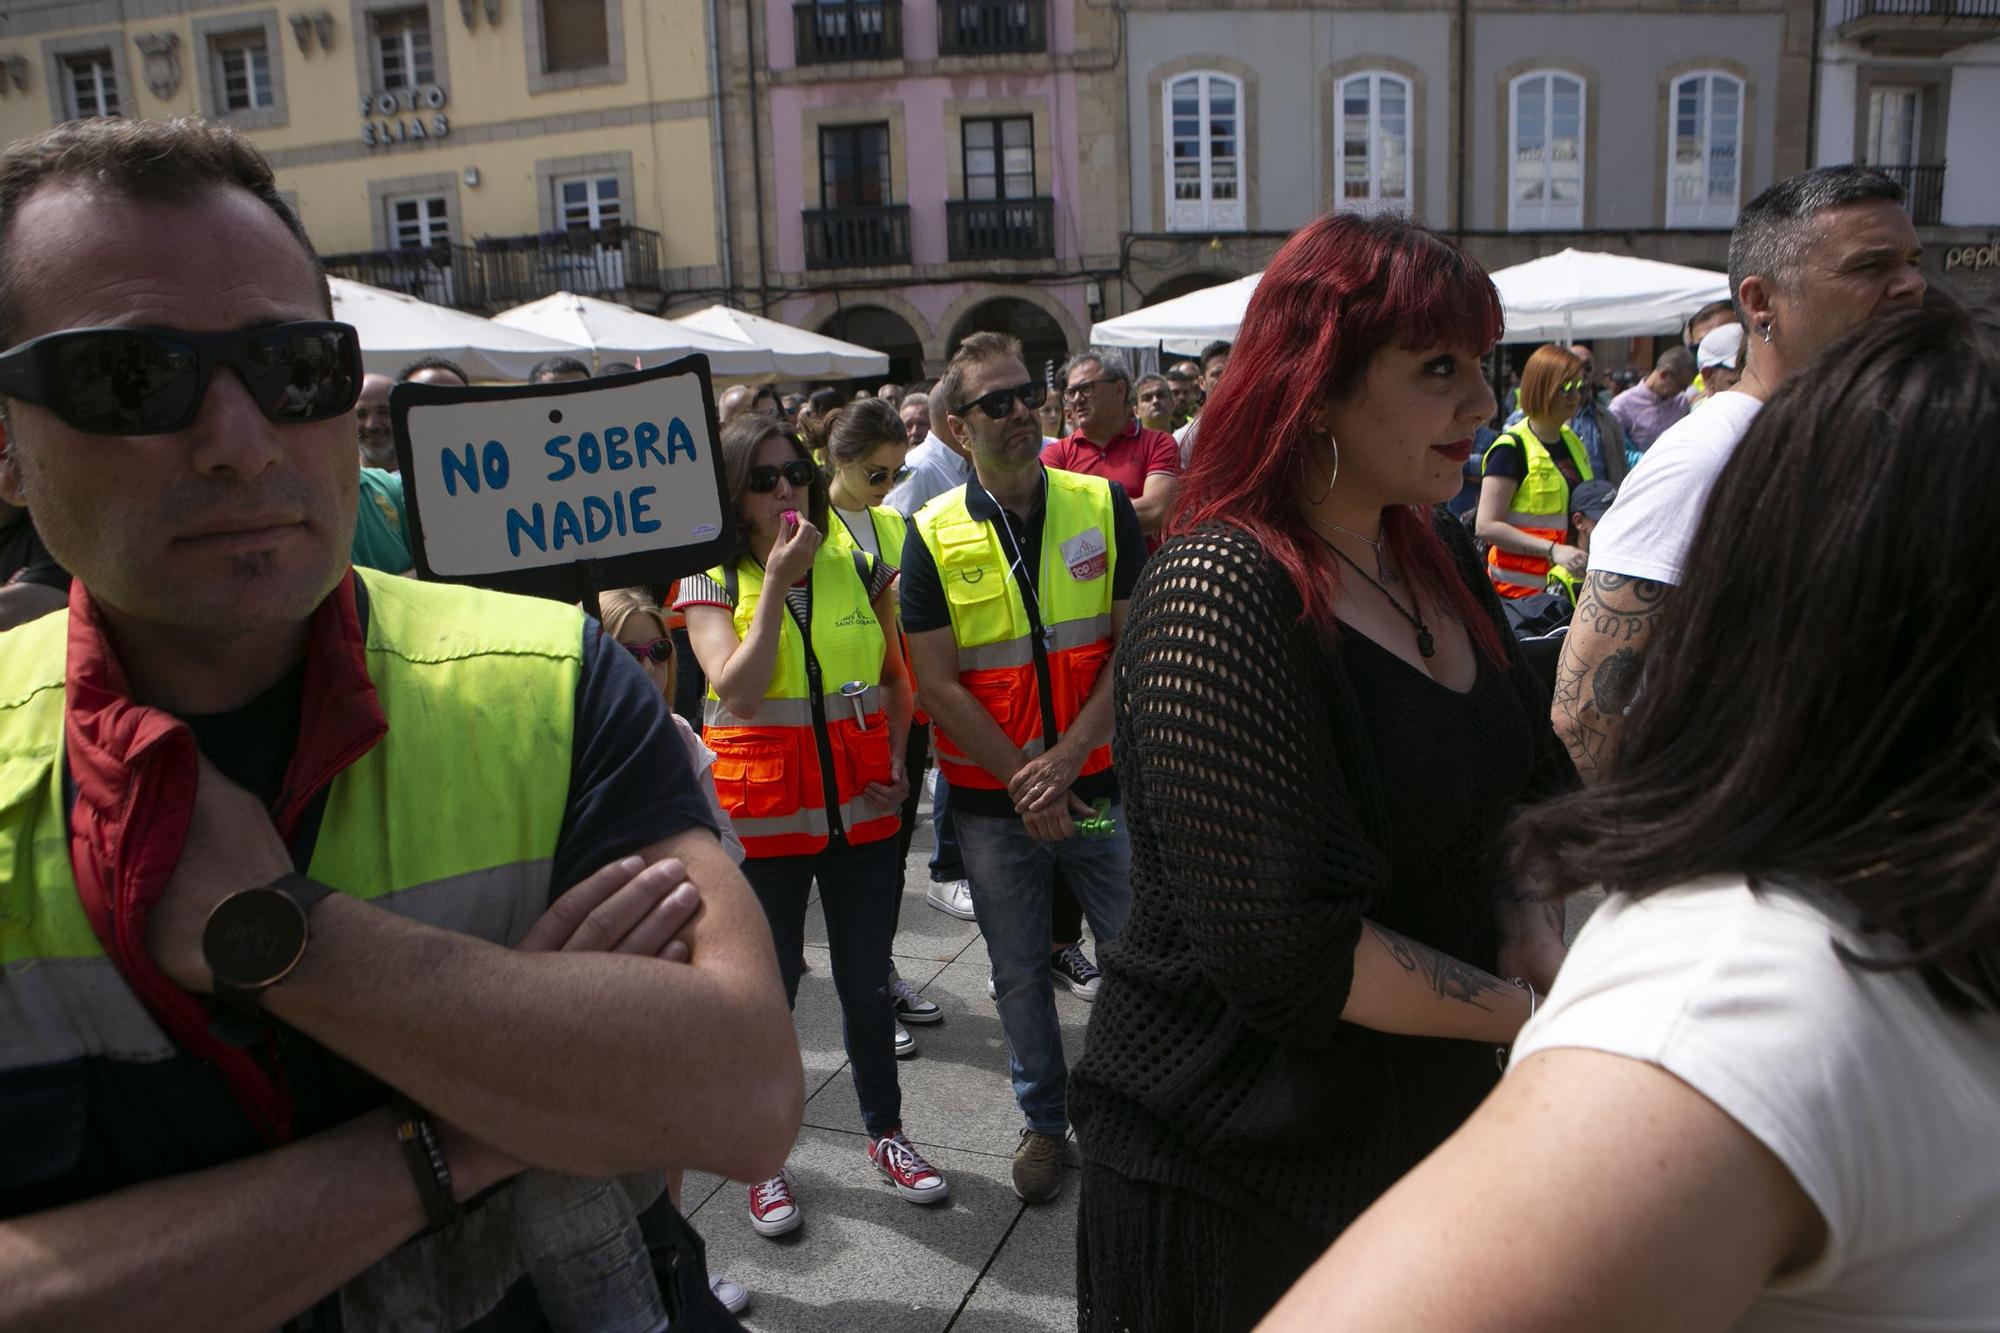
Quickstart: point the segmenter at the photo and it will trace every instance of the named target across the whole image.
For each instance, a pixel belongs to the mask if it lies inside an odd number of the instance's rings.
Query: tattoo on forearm
[[[1485,972],[1370,922],[1366,925],[1400,967],[1427,982],[1437,996],[1489,1010],[1493,1007],[1484,1002],[1488,996],[1506,993],[1507,984]]]
[[[1657,613],[1668,600],[1672,585],[1614,573],[1592,572],[1587,576],[1558,668],[1551,710],[1580,775],[1589,781],[1602,769],[1627,709],[1636,697],[1644,669],[1646,646]]]

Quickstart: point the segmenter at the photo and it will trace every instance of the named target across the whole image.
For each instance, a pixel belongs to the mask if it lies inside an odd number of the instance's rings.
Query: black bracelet
[[[423,1203],[430,1230],[436,1230],[456,1221],[462,1212],[455,1198],[451,1171],[434,1127],[422,1110],[406,1097],[396,1093],[391,1102],[397,1121],[397,1137],[417,1191]]]

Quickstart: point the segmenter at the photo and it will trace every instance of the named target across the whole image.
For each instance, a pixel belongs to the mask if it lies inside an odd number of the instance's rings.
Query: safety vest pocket
[[[713,774],[718,796],[725,809],[734,817],[763,818],[787,816],[796,813],[802,805],[800,779],[803,766],[789,745],[774,739],[755,737],[741,739],[711,736],[706,741],[716,753]]]
[[[870,725],[865,731],[850,724],[842,726],[837,734],[837,762],[841,765],[840,790],[844,799],[853,800],[872,783],[888,784],[892,774],[891,745],[886,716],[878,714],[870,719]]]
[[[1101,641],[1051,654],[1051,683],[1059,716],[1073,717],[1082,707],[1095,685],[1097,678],[1110,659],[1113,650],[1110,642]]]

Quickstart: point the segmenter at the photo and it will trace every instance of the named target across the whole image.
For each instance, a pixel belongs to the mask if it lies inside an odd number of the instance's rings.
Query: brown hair
[[[1566,349],[1554,344],[1544,344],[1531,354],[1521,374],[1519,405],[1528,419],[1543,418],[1559,414],[1559,398],[1561,385],[1580,375],[1581,360]]]
[[[53,183],[75,183],[133,201],[189,206],[215,191],[239,187],[256,197],[283,223],[313,265],[326,311],[333,309],[323,266],[296,214],[279,194],[269,163],[249,140],[227,126],[193,117],[156,122],[112,117],[72,121],[8,146],[0,156],[0,346],[12,344],[21,306],[11,260],[11,227],[20,207],[38,188]]]
[[[750,533],[741,519],[740,508],[755,453],[773,435],[787,441],[796,457],[812,463],[812,458],[801,438],[782,422],[765,414],[745,413],[723,426],[719,446],[724,468],[728,504],[735,543],[725,564],[732,566],[751,556]],[[829,520],[830,503],[826,475],[815,465],[813,480],[807,492],[806,518],[824,533]]]
[[[835,414],[827,434],[826,450],[830,461],[838,466],[860,462],[884,444],[907,446],[909,436],[901,421],[897,407],[885,399],[873,398],[857,402]]]
[[[1023,358],[1023,349],[1019,340],[1007,334],[987,331],[972,334],[965,339],[951,358],[946,371],[932,392],[934,399],[942,397],[946,405],[945,415],[963,416],[967,405],[963,400],[963,383],[968,372],[975,366],[1005,358]]]

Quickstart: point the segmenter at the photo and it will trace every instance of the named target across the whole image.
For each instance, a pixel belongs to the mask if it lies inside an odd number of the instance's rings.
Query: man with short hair
[[[367,372],[364,377],[356,408],[356,419],[360,459],[362,467],[394,472],[400,468],[394,441],[389,397],[396,381],[389,376],[378,372]]]
[[[904,393],[902,386],[892,383],[885,383],[876,390],[876,396],[887,401],[893,406],[899,406],[903,399]]]
[[[1134,392],[1137,404],[1137,417],[1142,427],[1151,430],[1165,432],[1172,430],[1175,408],[1172,386],[1165,376],[1155,373],[1142,376],[1134,383]]]
[[[1199,393],[1194,412],[1194,419],[1181,426],[1174,434],[1183,470],[1191,460],[1200,412],[1218,388],[1233,346],[1229,341],[1217,340],[1204,347],[1200,359],[1201,370],[1197,385]]]
[[[899,409],[899,416],[903,424],[911,450],[920,446],[931,433],[931,411],[929,394],[922,392],[911,392],[902,399]]]
[[[1117,483],[1044,466],[1035,408],[1047,390],[1028,373],[1016,339],[980,332],[962,342],[938,388],[950,408],[944,423],[973,461],[973,478],[924,505],[911,525],[902,559],[901,605],[922,706],[934,719],[940,768],[950,786],[960,845],[976,889],[972,900],[987,948],[1016,1097],[1026,1121],[1011,1171],[1016,1194],[1031,1203],[1052,1200],[1060,1189],[1067,1129],[1067,1072],[1054,1002],[1048,934],[1055,872],[1060,867],[1102,946],[1117,938],[1130,909],[1130,855],[1109,748],[1112,700],[1110,663],[1137,575],[1143,537],[1131,503]],[[1076,822],[1105,810],[1112,828],[1081,836]]]
[[[1131,414],[1129,377],[1119,359],[1091,349],[1072,357],[1063,367],[1064,401],[1076,428],[1071,436],[1043,449],[1041,462],[1046,466],[1118,481],[1134,505],[1150,551],[1156,545],[1179,484],[1180,452],[1171,434],[1142,427]]]
[[[1593,537],[1589,568],[1561,658],[1552,706],[1553,723],[1586,781],[1594,781],[1610,758],[1643,674],[1651,634],[1661,607],[1670,601],[1715,478],[1773,392],[1835,340],[1874,316],[1921,302],[1925,290],[1919,242],[1897,182],[1873,167],[1819,167],[1779,182],[1752,200],[1740,214],[1729,245],[1729,278],[1734,301],[1750,331],[1741,380],[1656,440],[1643,466],[1630,475]]]
[[[12,144],[0,161],[0,497],[31,507],[48,546],[75,574],[71,605],[0,640],[0,923],[1,1287],[9,1326],[76,1329],[184,1328],[545,1329],[514,1230],[523,1166],[604,1178],[685,1166],[759,1179],[783,1162],[803,1113],[799,1057],[763,915],[721,844],[656,686],[572,606],[352,571],[359,338],[335,322],[324,271],[258,151],[217,123],[87,119]],[[647,1233],[668,1241],[679,1229],[653,1178],[640,1196]],[[114,393],[120,367],[152,373],[147,396]]]
[[[1199,390],[1196,381],[1196,377],[1183,368],[1190,363],[1181,363],[1167,369],[1166,374],[1175,404],[1175,429],[1180,428],[1193,419],[1197,410]]]
[[[718,401],[718,417],[720,422],[724,424],[750,412],[754,401],[754,392],[749,386],[736,385],[724,390]]]
[[[468,374],[458,364],[440,356],[425,356],[417,359],[403,368],[396,377],[397,382],[405,382],[469,387],[471,382]]]
[[[355,411],[361,465],[355,530],[350,556],[355,565],[397,574],[411,573],[415,564],[408,541],[407,505],[394,442],[389,397],[395,382],[383,374],[371,372],[364,375]]]
[[[1599,399],[1600,385],[1593,351],[1587,344],[1576,343],[1567,348],[1581,363],[1580,375],[1584,382],[1584,394],[1580,405],[1570,424],[1585,449],[1595,475],[1616,485],[1629,471],[1623,427],[1609,411],[1608,403]]]
[[[1683,347],[1673,345],[1660,354],[1654,369],[1639,383],[1613,398],[1609,411],[1625,431],[1628,465],[1636,467],[1640,458],[1663,433],[1688,413],[1688,404],[1683,395],[1694,377],[1695,367],[1693,356]]]
[[[538,385],[579,381],[593,378],[589,366],[574,356],[558,354],[544,359],[536,364],[530,371],[528,383]]]

